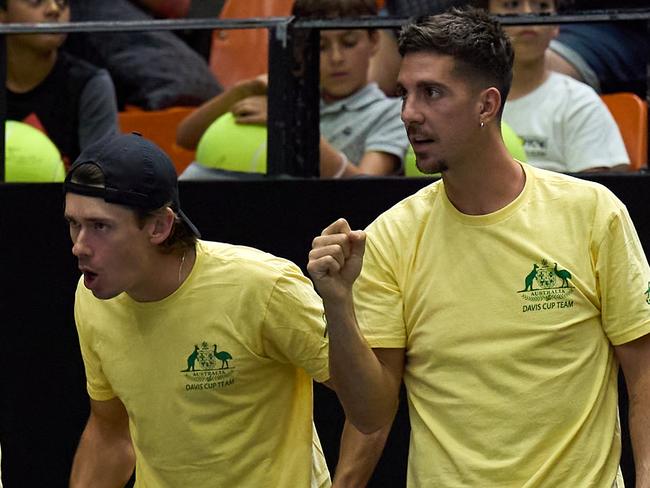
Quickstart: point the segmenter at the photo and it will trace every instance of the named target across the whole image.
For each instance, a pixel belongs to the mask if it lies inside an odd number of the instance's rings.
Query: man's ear
[[[480,112],[479,117],[480,121],[487,123],[496,118],[505,100],[502,100],[500,91],[495,87],[489,87],[481,92],[480,97]]]
[[[175,219],[175,215],[172,209],[167,206],[164,210],[155,213],[152,217],[152,221],[149,230],[149,234],[150,242],[155,245],[158,245],[162,243],[168,238],[172,231]]]

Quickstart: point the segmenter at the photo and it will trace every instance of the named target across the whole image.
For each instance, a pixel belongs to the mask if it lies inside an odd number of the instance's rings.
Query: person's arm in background
[[[376,432],[371,434],[363,434],[356,429],[346,420],[340,443],[339,456],[335,471],[332,488],[359,488],[367,485],[382,454],[391,426],[390,424]]]
[[[392,426],[392,421],[379,430],[370,434],[364,434],[359,431],[346,419],[340,442],[339,455],[335,471],[332,488],[356,488],[366,486],[370,479],[382,454]],[[385,350],[381,349],[372,350],[381,362]]]
[[[128,422],[128,415],[122,402],[117,398],[105,401],[90,400],[91,410],[89,420],[82,434],[81,439],[74,458],[70,481],[70,488],[113,488],[122,487],[126,484],[134,470],[135,462],[135,456],[130,436]]]
[[[401,62],[401,57],[398,50],[395,34],[389,30],[379,30],[379,41],[377,53],[371,58],[368,73],[368,81],[377,83],[380,89],[388,96],[396,96],[397,77]]]
[[[366,115],[373,121],[363,139],[364,152],[361,156],[360,161],[348,161],[344,154],[327,142],[326,138],[321,137],[320,148],[320,175],[324,178],[350,177],[362,174],[380,176],[397,174],[401,166],[409,144],[407,134],[400,116],[401,102],[397,99],[378,101],[374,109],[369,110]]]
[[[81,150],[108,134],[116,134],[118,130],[118,113],[115,88],[109,73],[105,70],[99,70],[97,74],[88,81],[81,94],[79,104],[79,121],[78,134],[79,146]]]
[[[178,145],[190,150],[196,149],[200,138],[210,125],[218,118],[229,111],[234,110],[237,103],[247,98],[262,95],[266,95],[267,91],[266,75],[264,75],[253,79],[241,81],[229,89],[200,106],[184,119],[178,126],[177,131],[176,141]],[[244,121],[239,118],[238,122],[243,123]]]
[[[650,334],[645,335],[631,342],[615,347],[615,352],[623,371],[628,391],[629,403],[629,427],[632,444],[636,476],[636,488],[650,488]]]
[[[320,174],[321,178],[334,178],[347,177],[364,174],[369,175],[386,175],[393,174],[400,165],[400,160],[397,156],[383,152],[377,151],[369,151],[364,154],[358,166],[351,163],[343,153],[335,148],[321,135],[319,150],[320,156]]]

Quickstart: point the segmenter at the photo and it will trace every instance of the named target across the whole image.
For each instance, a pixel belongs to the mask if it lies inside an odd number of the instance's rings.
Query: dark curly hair
[[[501,114],[512,83],[512,70],[514,51],[508,38],[500,24],[483,10],[471,7],[461,9],[455,8],[443,14],[420,18],[402,28],[398,41],[400,55],[418,52],[429,52],[452,56],[455,60],[455,72],[460,76],[472,81],[482,88],[494,86],[499,90],[502,99]]]

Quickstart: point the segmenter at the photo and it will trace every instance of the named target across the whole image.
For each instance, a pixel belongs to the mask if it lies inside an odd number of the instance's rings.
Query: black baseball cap
[[[101,198],[107,202],[146,210],[155,210],[171,202],[171,207],[197,237],[201,237],[199,231],[181,210],[178,191],[178,183],[175,167],[166,153],[152,142],[136,133],[107,136],[87,147],[74,162],[64,181],[64,193],[70,192],[86,196]],[[104,177],[104,187],[74,183],[70,180],[81,165],[92,164],[99,168]]]

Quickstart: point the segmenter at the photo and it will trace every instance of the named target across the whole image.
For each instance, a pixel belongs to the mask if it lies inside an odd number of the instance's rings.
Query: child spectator
[[[81,150],[108,133],[117,132],[117,113],[114,86],[107,72],[58,50],[66,36],[62,34],[13,34],[6,37],[7,51],[7,118],[28,123],[44,131],[55,144],[67,165],[78,156]],[[68,0],[0,0],[0,21],[5,23],[69,22],[70,14]]]
[[[348,177],[361,174],[376,175],[388,175],[398,173],[408,145],[406,133],[400,118],[400,100],[386,97],[376,84],[368,82],[368,68],[370,60],[377,50],[378,34],[374,29],[352,29],[348,30],[322,30],[320,41],[320,86],[321,92],[320,115],[320,175],[326,178]],[[176,143],[190,149],[195,148],[204,132],[212,122],[230,110],[239,123],[266,124],[266,81],[264,76],[238,84],[202,106],[189,116],[179,126]],[[298,17],[331,18],[376,15],[375,0],[296,0],[292,13]],[[210,173],[195,162],[184,175],[185,179],[207,177]]]
[[[515,52],[512,87],[505,105],[503,118],[523,140],[529,163],[541,168],[562,172],[605,171],[613,169],[627,169],[629,161],[618,126],[597,93],[589,86],[570,77],[550,70],[545,62],[545,54],[550,42],[558,33],[557,26],[544,25],[530,26],[506,27]],[[556,0],[490,0],[479,3],[494,14],[554,13],[556,8]]]
[[[379,87],[389,96],[394,96],[397,92],[396,83],[401,61],[397,46],[397,30],[379,30],[380,37],[378,54],[371,60],[369,71],[369,79],[378,83]],[[386,0],[380,14],[398,17],[416,17],[439,14],[453,7],[461,7],[468,4],[470,0]]]

